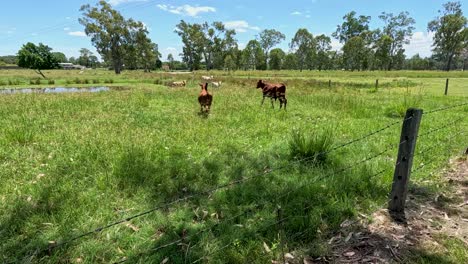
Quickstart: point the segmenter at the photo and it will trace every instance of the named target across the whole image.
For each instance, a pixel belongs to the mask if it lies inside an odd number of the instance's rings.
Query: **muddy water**
[[[99,87],[88,87],[82,88],[66,87],[44,88],[32,88],[10,89],[0,89],[0,94],[16,94],[20,93],[24,94],[33,93],[66,93],[95,92],[101,92],[113,90],[124,90],[124,88],[120,87],[109,87],[101,86]]]

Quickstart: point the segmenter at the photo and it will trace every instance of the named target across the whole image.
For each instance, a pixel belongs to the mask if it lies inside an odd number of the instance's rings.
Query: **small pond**
[[[7,89],[0,89],[0,94],[15,94],[22,93],[26,94],[31,93],[69,93],[92,92],[101,92],[113,90],[125,90],[125,88],[121,87],[109,87],[102,86],[98,87],[84,87],[80,88],[70,87],[65,87],[43,88],[29,88]]]

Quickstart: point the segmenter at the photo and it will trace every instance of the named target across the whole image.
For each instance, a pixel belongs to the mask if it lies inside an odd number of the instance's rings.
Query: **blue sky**
[[[372,16],[371,28],[382,26],[377,16],[382,12],[393,12],[408,11],[416,21],[416,30],[410,45],[406,47],[408,57],[417,53],[426,56],[430,56],[431,35],[427,33],[427,23],[438,15],[438,11],[446,1],[434,0],[291,0],[287,1],[241,0],[232,1],[212,0],[107,0],[127,18],[133,18],[143,22],[148,26],[151,39],[158,44],[164,61],[169,53],[177,55],[182,51],[182,45],[179,37],[174,32],[175,25],[182,19],[191,23],[221,21],[238,32],[236,36],[241,47],[256,36],[261,30],[274,28],[286,34],[286,40],[278,46],[288,51],[288,44],[298,28],[306,28],[314,34],[331,34],[342,21],[343,15],[353,10],[360,14]],[[77,22],[81,14],[78,9],[84,4],[96,5],[97,0],[69,0],[63,1],[41,0],[17,0],[13,1],[5,0],[2,3],[2,14],[0,18],[0,55],[14,55],[25,42],[43,43],[58,51],[65,53],[67,57],[78,56],[80,48],[87,48],[95,52],[89,38],[85,36],[83,26]],[[462,0],[462,5],[465,16],[468,15],[468,0]],[[334,39],[333,48],[340,49],[339,43]]]

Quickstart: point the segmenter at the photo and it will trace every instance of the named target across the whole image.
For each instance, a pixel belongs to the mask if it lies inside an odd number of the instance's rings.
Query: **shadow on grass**
[[[51,223],[47,223],[49,219],[51,222],[65,207],[63,203],[72,195],[69,191],[60,189],[60,181],[49,182],[42,187],[38,195],[35,195],[29,198],[21,196],[15,201],[13,205],[8,207],[9,211],[3,212],[3,217],[0,217],[0,261],[3,263],[40,263],[42,257],[48,254],[49,239],[44,234],[46,229],[53,228]],[[68,226],[58,227],[56,236],[60,236],[65,237]],[[73,218],[67,222],[73,224]]]
[[[342,171],[344,165],[336,162],[328,167],[317,168],[302,164],[287,166],[290,161],[275,154],[264,154],[255,156],[234,146],[227,146],[223,151],[204,160],[195,160],[182,151],[172,150],[164,154],[138,147],[129,147],[116,162],[113,177],[121,194],[130,198],[137,194],[148,195],[148,207],[206,191],[222,184],[255,176],[251,179],[209,195],[204,195],[170,207],[170,211],[162,211],[167,217],[166,223],[154,229],[164,229],[164,235],[155,241],[150,241],[142,247],[133,245],[124,251],[134,253],[127,262],[159,263],[170,255],[171,263],[187,263],[201,258],[209,262],[236,263],[265,263],[271,261],[273,254],[279,254],[279,247],[274,248],[272,254],[264,254],[262,241],[279,245],[279,234],[291,238],[302,232],[307,235],[298,239],[291,239],[286,243],[290,246],[317,241],[322,235],[336,230],[344,219],[351,218],[355,213],[355,203],[386,195],[387,189],[375,183],[370,169],[364,167],[336,174],[316,181],[322,174],[332,175],[331,171]],[[40,262],[44,254],[38,254],[37,249],[47,248],[48,239],[29,225],[48,219],[48,214],[60,215],[63,202],[70,202],[74,194],[61,189],[62,181],[50,182],[37,199],[43,206],[34,206],[18,201],[1,223],[0,239],[8,242],[2,246],[3,258],[37,255],[33,261]],[[47,261],[68,261],[68,256],[72,254],[71,245],[67,245],[55,251]],[[68,226],[60,227],[53,237],[65,241],[71,237],[70,230],[75,224],[71,222]],[[157,250],[147,251],[180,239],[178,243]],[[172,219],[170,214],[179,211],[187,213]],[[193,213],[199,208],[209,213]],[[284,169],[269,171],[278,166]],[[79,247],[79,239],[72,246]],[[281,213],[278,217],[278,205]]]
[[[143,166],[156,171],[179,171],[175,168],[185,167],[184,172],[191,171],[188,178],[180,177],[176,178],[193,184],[182,184],[189,194],[201,190],[207,190],[217,185],[247,176],[256,175],[252,179],[202,198],[188,201],[188,206],[194,209],[200,207],[207,212],[205,216],[193,215],[181,222],[169,222],[164,226],[165,234],[159,239],[129,257],[128,262],[159,263],[169,256],[171,263],[191,263],[196,260],[212,263],[264,263],[271,262],[273,256],[279,254],[279,247],[275,246],[271,254],[265,254],[262,242],[278,245],[280,233],[289,247],[306,243],[314,243],[325,234],[336,231],[344,220],[354,216],[356,207],[355,202],[387,196],[387,188],[376,183],[371,169],[364,167],[321,179],[316,182],[319,177],[332,171],[343,171],[344,166],[337,163],[325,168],[316,168],[305,165],[287,167],[283,170],[267,173],[272,166],[268,161],[270,157],[250,157],[247,153],[231,148],[230,150],[210,159],[222,164],[209,169],[207,160],[189,170],[186,163],[159,164],[155,166]],[[196,181],[210,176],[209,172],[219,175],[199,185]],[[182,196],[176,187],[171,192],[165,193],[166,197]],[[143,186],[146,179],[140,179],[133,183],[134,187]],[[171,244],[174,240],[179,242]]]

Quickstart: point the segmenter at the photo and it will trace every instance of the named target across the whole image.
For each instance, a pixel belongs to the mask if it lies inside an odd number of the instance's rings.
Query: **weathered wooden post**
[[[378,89],[379,81],[377,78],[375,84],[375,89]]]
[[[331,80],[329,80],[328,85],[329,88],[331,88]]]
[[[405,212],[404,212],[409,180],[411,172],[413,159],[418,133],[419,127],[423,112],[422,109],[409,108],[406,113],[402,128],[398,153],[394,174],[392,189],[390,195],[388,208],[391,215],[396,221],[405,221]]]
[[[278,205],[277,210],[277,223],[279,232],[278,236],[279,236],[282,255],[283,264],[286,264],[285,253],[283,239],[283,223],[282,225],[283,220],[282,209],[280,205]]]
[[[449,80],[447,77],[446,82],[445,91],[444,95],[448,95]]]

